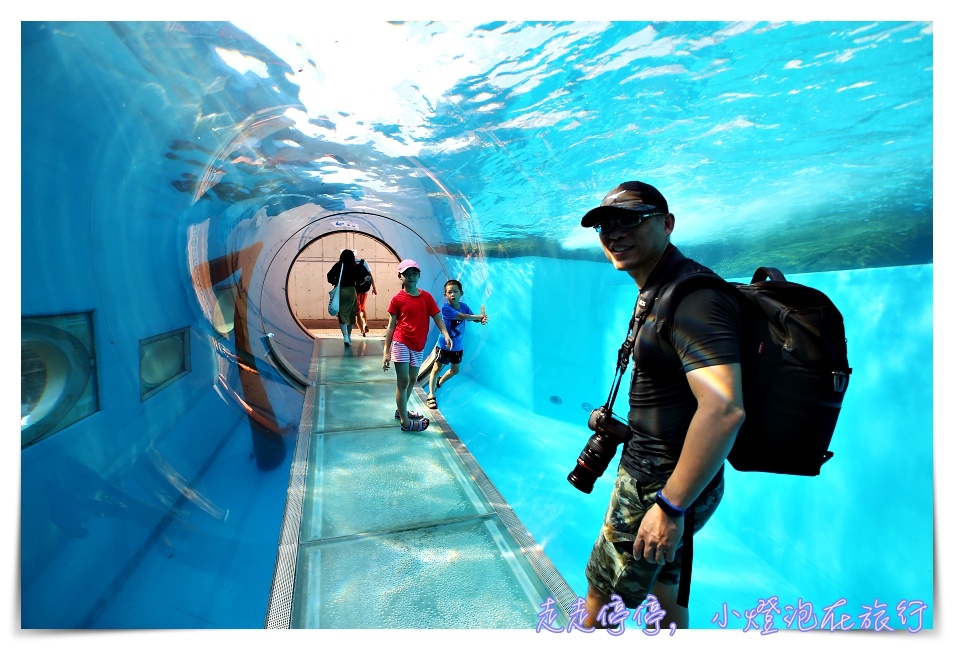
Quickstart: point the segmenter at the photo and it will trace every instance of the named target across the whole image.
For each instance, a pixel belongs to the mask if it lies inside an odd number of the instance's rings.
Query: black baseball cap
[[[587,212],[581,220],[581,227],[592,227],[604,220],[618,216],[621,210],[633,211],[641,213],[660,212],[665,213],[669,212],[667,201],[659,191],[651,185],[638,181],[627,181],[619,185],[608,193],[602,201],[601,205]]]

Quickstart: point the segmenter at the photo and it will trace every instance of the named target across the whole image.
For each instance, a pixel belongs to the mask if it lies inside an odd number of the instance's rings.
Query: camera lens
[[[577,466],[567,475],[567,480],[576,488],[582,492],[587,494],[591,493],[598,475],[586,468],[582,463],[578,462]]]
[[[587,494],[591,493],[597,478],[603,474],[614,456],[618,444],[602,433],[597,433],[592,435],[578,458],[576,467],[568,474],[567,479],[574,487]]]
[[[591,492],[596,480],[603,474],[616,453],[618,445],[628,440],[631,434],[628,424],[615,419],[607,407],[592,410],[588,422],[589,428],[595,432],[590,438],[577,460],[577,465],[566,478],[574,487],[587,494]]]

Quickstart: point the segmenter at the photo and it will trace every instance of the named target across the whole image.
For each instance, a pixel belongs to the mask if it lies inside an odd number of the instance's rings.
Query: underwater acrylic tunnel
[[[804,604],[812,604],[818,625],[908,633],[934,627],[935,551],[933,408],[933,25],[929,22],[693,22],[392,23],[353,19],[324,21],[303,33],[268,22],[22,22],[20,606],[21,628],[536,628],[551,598],[554,628],[566,626],[576,598],[586,594],[585,565],[613,486],[610,471],[583,495],[565,479],[588,436],[587,414],[604,399],[637,292],[630,278],[613,270],[580,217],[620,181],[642,179],[662,189],[677,220],[672,242],[728,279],[747,279],[763,264],[830,295],[845,317],[852,376],[827,463],[817,478],[726,471],[726,497],[696,541],[691,608],[693,627],[741,630],[776,607],[775,628],[808,627]],[[410,258],[421,264],[421,287],[441,300],[446,279],[460,279],[471,307],[485,305],[492,322],[469,327],[462,371],[442,392],[428,435],[408,436],[394,420],[394,377],[381,371],[382,326],[346,351],[327,314],[328,272],[342,241],[373,254],[378,315],[398,288],[396,260]],[[884,559],[884,548],[907,548],[904,570]]]

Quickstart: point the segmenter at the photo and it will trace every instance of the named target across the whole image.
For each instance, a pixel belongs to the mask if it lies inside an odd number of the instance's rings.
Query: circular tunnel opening
[[[315,353],[323,338],[341,339],[342,335],[337,319],[328,314],[327,305],[331,288],[326,276],[338,259],[342,248],[352,248],[358,257],[370,257],[369,266],[375,280],[377,295],[369,295],[367,308],[374,328],[368,336],[382,338],[387,322],[386,310],[392,296],[400,291],[397,269],[399,259],[415,259],[421,267],[422,279],[418,286],[438,296],[448,276],[440,250],[430,242],[438,239],[433,218],[396,216],[376,212],[355,210],[332,212],[310,204],[269,218],[260,230],[261,248],[267,252],[262,271],[252,273],[253,285],[249,290],[248,303],[260,334],[253,333],[252,340],[262,340],[260,355],[308,376]],[[320,240],[325,251],[310,248]],[[331,236],[345,238],[335,243]]]
[[[338,318],[328,313],[329,293],[334,286],[328,282],[327,275],[339,258],[342,249],[353,250],[356,259],[365,261],[374,279],[374,290],[368,291],[364,306],[365,316],[369,329],[368,336],[383,335],[388,322],[387,308],[389,300],[401,287],[397,274],[397,267],[400,261],[398,254],[383,241],[374,236],[352,231],[335,231],[321,236],[308,243],[301,251],[290,266],[287,283],[287,298],[290,311],[304,331],[314,338],[341,336]]]

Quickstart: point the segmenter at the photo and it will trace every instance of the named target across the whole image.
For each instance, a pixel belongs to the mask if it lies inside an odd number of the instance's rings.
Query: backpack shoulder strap
[[[707,270],[705,271],[695,272],[680,276],[663,288],[658,296],[655,312],[656,333],[662,334],[671,328],[673,315],[678,304],[684,297],[696,290],[703,288],[717,288],[735,291],[733,284],[728,282],[713,272]]]

